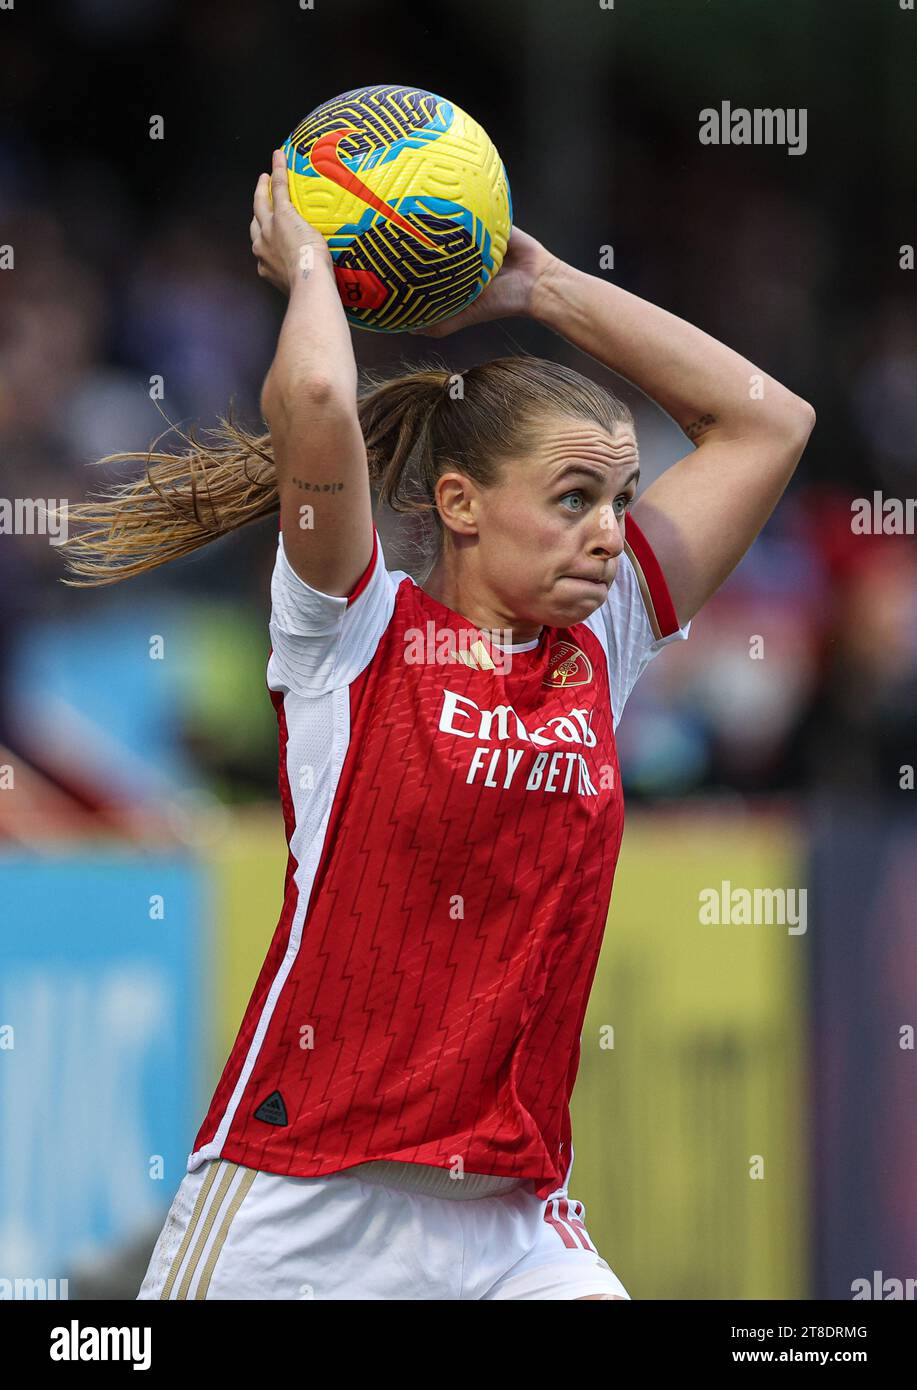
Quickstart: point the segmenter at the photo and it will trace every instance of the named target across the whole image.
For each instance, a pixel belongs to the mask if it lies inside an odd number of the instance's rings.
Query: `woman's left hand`
[[[406,330],[416,335],[437,338],[447,336],[458,330],[491,320],[529,314],[534,286],[545,269],[555,259],[541,243],[518,227],[513,226],[503,263],[496,276],[468,307],[428,327]]]

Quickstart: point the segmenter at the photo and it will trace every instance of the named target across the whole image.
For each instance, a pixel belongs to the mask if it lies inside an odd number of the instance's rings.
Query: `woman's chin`
[[[556,587],[540,602],[525,606],[534,621],[541,625],[557,628],[564,628],[584,621],[601,607],[607,598],[609,591],[609,585],[571,579],[563,584],[564,592],[559,592]]]
[[[571,600],[554,606],[554,616],[545,620],[550,626],[559,627],[569,626],[575,623],[584,621],[600,608],[607,595],[607,589],[603,590],[599,586],[595,586],[595,595],[586,594],[575,600]]]

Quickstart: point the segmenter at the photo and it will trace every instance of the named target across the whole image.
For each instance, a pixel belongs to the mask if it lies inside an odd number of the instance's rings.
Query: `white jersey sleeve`
[[[278,536],[277,554],[272,577],[270,630],[272,650],[267,669],[267,683],[270,690],[288,690],[308,699],[349,685],[369,663],[393,614],[399,575],[387,572],[381,541],[374,526],[374,552],[366,570],[348,596],[332,596],[312,588],[295,573],[285,553],[282,532]]]
[[[691,623],[679,627],[662,571],[648,543],[632,517],[627,516],[624,552],[620,557],[614,582],[604,603],[585,621],[601,641],[607,656],[614,728],[616,729],[627,700],[636,682],[652,658],[670,642],[688,639]]]

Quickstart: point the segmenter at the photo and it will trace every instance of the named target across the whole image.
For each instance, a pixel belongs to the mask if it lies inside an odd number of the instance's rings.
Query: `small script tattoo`
[[[331,483],[310,482],[293,476],[291,480],[294,485],[304,490],[309,490],[317,492],[336,492],[344,489],[344,483],[340,481]]]
[[[689,438],[693,439],[704,433],[710,426],[716,423],[716,417],[711,414],[705,414],[695,421],[683,427],[685,433]]]

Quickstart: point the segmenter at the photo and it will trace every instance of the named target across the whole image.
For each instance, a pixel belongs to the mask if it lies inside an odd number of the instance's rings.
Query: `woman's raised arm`
[[[368,566],[373,552],[372,500],[364,442],[357,411],[357,373],[349,327],[336,285],[330,251],[324,237],[298,214],[289,197],[285,155],[274,151],[272,174],[263,174],[256,187],[251,235],[260,274],[290,296],[274,359],[262,387],[261,408],[271,434],[278,481],[284,550],[293,569],[311,587],[332,595],[347,595]]]
[[[816,418],[813,407],[728,347],[682,319],[598,277],[590,276],[553,257],[546,259],[531,290],[531,314],[644,391],[676,421],[697,447],[670,467],[637,500],[632,511],[662,566],[680,624],[690,620],[742,558],[772,513],[803,452]]]

